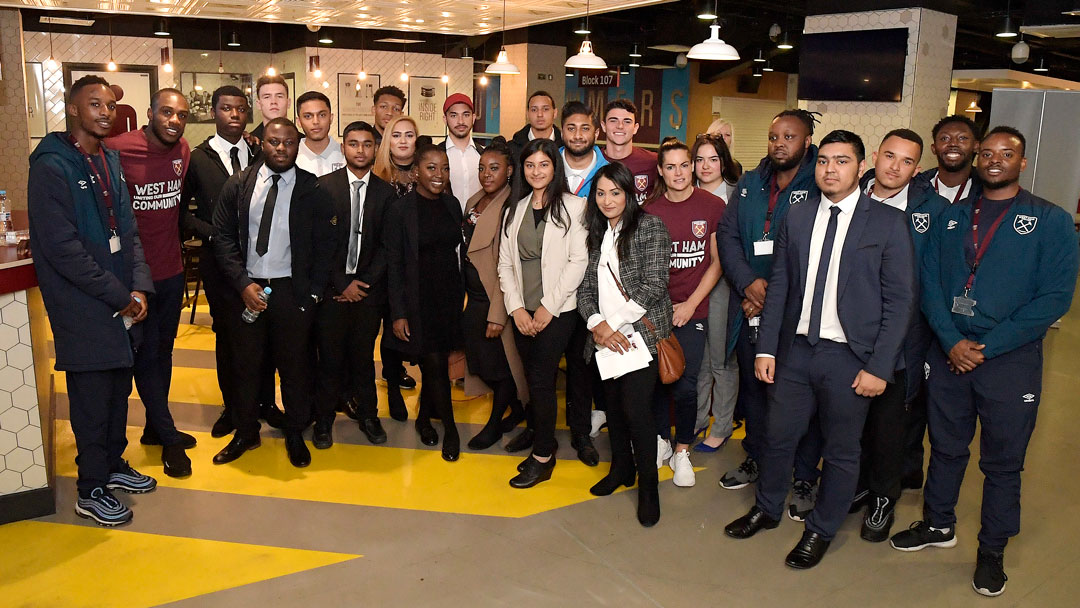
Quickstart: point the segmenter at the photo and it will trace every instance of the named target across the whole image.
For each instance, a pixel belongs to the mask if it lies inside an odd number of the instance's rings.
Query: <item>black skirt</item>
[[[510,377],[511,373],[501,337],[490,339],[485,337],[489,304],[487,299],[477,298],[470,295],[463,312],[462,321],[466,360],[470,372],[480,377],[488,385]],[[511,331],[511,327],[504,327],[504,331]],[[508,319],[508,323],[513,321]]]

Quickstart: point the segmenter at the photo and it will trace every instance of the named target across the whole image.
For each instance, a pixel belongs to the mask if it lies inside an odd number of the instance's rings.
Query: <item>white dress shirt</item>
[[[565,150],[563,153],[563,163],[567,181],[570,192],[576,194],[588,175],[594,170],[598,160],[595,148],[591,151],[592,155],[592,160],[589,165],[581,169],[575,169],[570,166],[566,159]],[[582,193],[586,198],[589,193]]]
[[[332,137],[328,137],[329,143],[321,154],[317,154],[308,148],[306,138],[302,139],[299,145],[298,154],[295,164],[302,169],[314,174],[319,177],[339,169],[345,166],[345,159],[340,150],[340,146]]]
[[[949,187],[944,184],[935,176],[931,183],[937,193],[948,200],[951,203],[964,199],[969,195],[972,181],[970,176],[965,182],[958,186],[954,187]],[[957,194],[962,188],[962,193],[958,199]]]
[[[872,177],[867,186],[866,192],[868,196],[874,200],[885,203],[902,211],[907,211],[907,206],[910,182],[899,192],[890,197],[884,198],[877,196],[873,191],[873,187],[877,179]]]
[[[273,182],[271,177],[274,173],[265,164],[258,169],[256,183],[249,203],[247,269],[251,278],[270,279],[291,277],[291,244],[289,218],[292,194],[296,180],[295,166],[280,174],[281,178],[278,182],[278,190],[271,223],[267,253],[260,257],[256,251],[257,242],[266,196]]]
[[[246,169],[248,165],[250,155],[250,151],[247,143],[242,137],[235,145],[229,142],[219,134],[215,134],[210,140],[209,145],[218,155],[225,167],[227,172],[231,177],[232,173],[231,151],[234,147],[239,149],[238,156],[241,170]]]
[[[626,335],[633,331],[632,323],[639,320],[647,311],[632,299],[628,301],[622,294],[612,275],[612,270],[626,289],[626,281],[620,275],[618,256],[615,245],[622,227],[621,219],[616,228],[607,227],[601,246],[601,252],[597,266],[591,270],[597,272],[598,298],[599,313],[591,315],[587,322],[587,327],[590,331],[605,320],[612,329]],[[611,271],[607,270],[610,264]]]
[[[554,141],[555,139],[555,135],[554,126],[552,126],[547,139]],[[536,137],[533,132],[531,126],[528,131],[528,140],[531,141],[537,138]]]
[[[847,342],[837,311],[838,297],[838,282],[842,251],[852,216],[861,194],[857,187],[854,191],[836,204],[840,209],[837,219],[836,232],[826,277],[819,334],[820,339],[843,343]],[[819,263],[830,217],[830,208],[835,204],[822,194],[815,219],[810,244],[806,286],[803,295],[802,308],[796,334],[808,337],[812,304]]]
[[[481,189],[478,173],[480,154],[474,141],[470,138],[466,147],[462,149],[455,145],[450,137],[447,137],[445,146],[449,162],[451,187],[454,195],[460,203],[463,213],[467,201]]]
[[[357,178],[352,171],[347,171],[351,203],[349,220],[351,224],[352,214],[356,212],[359,206],[359,213],[357,225],[349,232],[357,234],[357,256],[346,261],[346,274],[355,274],[359,254],[362,249],[362,232],[364,216],[364,205],[370,180],[371,170],[367,171],[363,178]],[[358,190],[357,186],[360,182],[364,186]]]

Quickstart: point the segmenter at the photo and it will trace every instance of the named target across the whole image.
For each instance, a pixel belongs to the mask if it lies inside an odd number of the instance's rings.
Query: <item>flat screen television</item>
[[[907,28],[897,28],[811,34],[803,34],[800,46],[798,92],[799,99],[830,101],[867,101],[900,102],[902,94],[909,33]]]

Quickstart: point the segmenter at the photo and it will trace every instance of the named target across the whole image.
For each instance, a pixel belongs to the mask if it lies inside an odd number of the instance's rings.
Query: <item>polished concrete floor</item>
[[[436,450],[420,445],[411,425],[383,419],[391,440],[384,446],[370,446],[352,421],[339,416],[333,449],[313,452],[313,466],[300,471],[288,465],[279,433],[264,429],[264,446],[229,465],[214,467],[209,459],[226,441],[209,437],[209,428],[221,410],[213,369],[213,336],[201,311],[194,326],[181,325],[171,406],[179,426],[198,437],[191,478],[176,480],[163,476],[158,450],[137,444],[144,413],[136,395],[131,401],[128,457],[139,470],[159,478],[160,486],[153,494],[122,497],[136,512],[131,525],[109,531],[89,524],[72,513],[74,464],[62,375],[56,375],[59,407],[57,428],[58,514],[38,520],[0,526],[0,606],[545,606],[971,606],[984,602],[1004,606],[1075,606],[1080,592],[1080,469],[1077,462],[1080,428],[1075,409],[1080,393],[1080,306],[1047,336],[1043,404],[1024,473],[1022,533],[1008,547],[1005,564],[1009,579],[1006,594],[990,601],[971,589],[981,491],[976,445],[960,500],[957,548],[906,554],[858,538],[859,518],[849,518],[821,565],[808,572],[785,568],[782,558],[801,535],[802,525],[786,519],[779,528],[740,542],[724,537],[722,527],[752,505],[752,488],[729,492],[716,486],[720,476],[744,457],[737,441],[713,455],[693,454],[697,487],[675,488],[666,467],[661,486],[662,519],[656,527],[644,530],[635,520],[636,489],[597,500],[586,489],[605,472],[606,462],[594,470],[574,460],[565,428],[560,426],[560,460],[552,480],[528,491],[512,490],[506,483],[521,455],[508,455],[498,446],[481,453],[465,452],[458,463],[444,463]],[[455,391],[464,440],[481,428],[490,400],[467,399]],[[920,493],[904,493],[895,530],[920,517]],[[607,458],[605,433],[596,442]],[[406,396],[415,413],[416,390]]]

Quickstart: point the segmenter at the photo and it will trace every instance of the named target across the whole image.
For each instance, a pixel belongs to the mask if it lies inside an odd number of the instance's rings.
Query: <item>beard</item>
[[[939,167],[950,173],[954,173],[971,166],[975,156],[974,151],[965,156],[955,163],[950,164],[945,158],[944,155],[938,157]]]
[[[790,170],[799,166],[805,157],[805,149],[799,149],[797,155],[794,155],[783,161],[779,161],[770,157],[769,160],[772,167],[775,172],[781,172]]]
[[[593,149],[594,143],[588,143],[580,149],[575,149],[567,142],[565,146],[565,151],[576,158],[581,158],[590,154]]]
[[[1012,178],[1007,177],[1005,178],[1000,178],[996,181],[991,181],[980,176],[983,182],[983,188],[987,190],[999,190],[1010,186],[1018,182],[1019,178],[1018,177]]]

